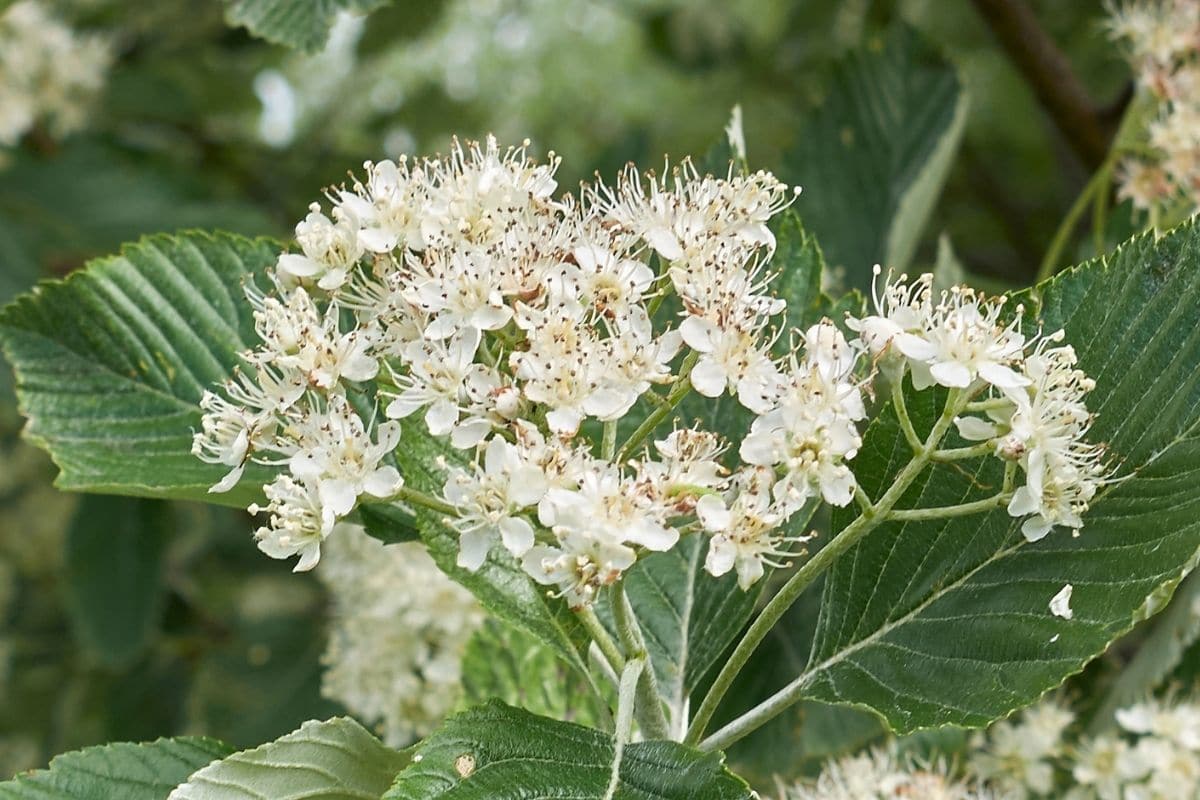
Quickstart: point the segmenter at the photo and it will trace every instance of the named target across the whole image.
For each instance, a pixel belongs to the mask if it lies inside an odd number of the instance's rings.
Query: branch
[[[1032,88],[1038,100],[1074,151],[1090,169],[1095,169],[1104,161],[1109,145],[1110,131],[1095,108],[1085,88],[1073,70],[1068,59],[1042,28],[1033,12],[1023,0],[971,0],[1010,58]]]

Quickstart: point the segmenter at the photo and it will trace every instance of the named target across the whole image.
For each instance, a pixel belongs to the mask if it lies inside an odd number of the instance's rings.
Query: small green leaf
[[[227,0],[228,6],[226,14],[229,24],[246,27],[251,33],[270,42],[312,53],[320,50],[325,44],[338,12],[366,13],[385,4],[390,0]]]
[[[165,593],[163,578],[163,554],[169,531],[170,510],[161,501],[88,495],[84,497],[67,532],[65,545],[66,603],[76,637],[99,662],[108,666],[123,666],[140,654],[159,627]]]
[[[488,621],[471,637],[462,661],[462,680],[464,691],[464,705],[469,706],[496,699],[541,715],[594,727],[602,717],[597,708],[599,700],[579,674],[568,666],[557,653],[531,634],[493,619]]]
[[[254,339],[252,309],[243,297],[243,280],[275,262],[279,245],[232,235],[191,232],[172,236],[151,236],[125,248],[121,255],[97,260],[64,280],[44,283],[0,311],[0,342],[16,373],[19,404],[28,421],[26,436],[49,452],[62,471],[56,483],[62,489],[150,497],[193,499],[243,506],[258,498],[271,473],[260,466],[247,470],[246,480],[230,494],[210,495],[207,491],[226,471],[201,462],[190,453],[192,431],[200,426],[202,392],[230,376],[240,352]]]
[[[876,262],[901,272],[909,265],[963,135],[968,99],[956,70],[944,61],[934,48],[910,28],[897,24],[883,40],[871,40],[864,50],[856,51],[835,68],[824,102],[812,111],[787,162],[787,178],[805,189],[793,208],[820,240],[830,266],[844,272],[849,287],[866,288]]]
[[[383,794],[408,761],[406,754],[388,748],[356,722],[348,718],[336,718],[325,721],[309,721],[294,732],[254,749],[236,753],[195,772],[169,795],[169,800],[262,800],[266,798],[290,798],[294,800],[350,800],[354,798],[376,798]]]
[[[182,737],[141,744],[121,743],[99,746],[60,755],[52,760],[47,770],[34,772],[0,784],[0,800],[161,800],[165,800],[175,787],[197,769],[232,752],[232,748],[212,739],[197,737]]]
[[[528,798],[606,798],[610,800],[750,800],[754,796],[745,783],[725,769],[720,753],[703,754],[671,741],[638,742],[627,746],[621,759],[618,785],[614,794],[607,794],[614,758],[612,738],[595,730],[534,715],[495,701],[455,716],[419,746],[411,766],[400,774],[384,800],[524,800]]]

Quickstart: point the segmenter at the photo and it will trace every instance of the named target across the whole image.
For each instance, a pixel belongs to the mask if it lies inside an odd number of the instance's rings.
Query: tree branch
[[[1095,169],[1104,161],[1109,145],[1111,131],[1094,106],[1086,90],[1063,53],[1040,25],[1035,14],[1023,0],[971,0],[978,12],[1033,90],[1039,102],[1048,113],[1069,144],[1089,169]]]

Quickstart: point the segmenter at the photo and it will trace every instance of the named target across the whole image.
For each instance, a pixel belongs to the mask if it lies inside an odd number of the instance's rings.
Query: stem
[[[915,454],[921,451],[924,444],[915,430],[907,409],[903,391],[904,374],[902,372],[898,379],[892,382],[891,395],[894,409],[905,437]]]
[[[983,442],[976,445],[958,448],[954,448],[939,450],[935,452],[931,455],[931,460],[938,462],[943,462],[967,459],[989,455],[993,449],[991,442]]]
[[[1038,272],[1036,282],[1040,282],[1052,276],[1057,270],[1062,253],[1069,241],[1070,237],[1096,191],[1101,190],[1107,191],[1108,172],[1102,166],[1092,177],[1071,206],[1052,239]]]
[[[586,606],[577,612],[581,621],[591,637],[614,671],[624,670],[625,665],[625,659],[617,645],[599,620],[591,606]]]
[[[619,785],[619,774],[625,746],[631,737],[635,702],[635,687],[641,684],[639,679],[645,672],[646,662],[644,656],[629,661],[621,675],[618,699],[618,710],[614,734],[614,758],[609,783],[602,800],[613,800]]]
[[[996,410],[1008,407],[1012,405],[1012,401],[1004,397],[996,397],[983,400],[970,402],[965,405],[964,410],[968,412],[984,412],[990,410]]]
[[[616,420],[605,421],[603,428],[603,435],[601,453],[601,457],[607,461],[611,461],[615,452],[617,429],[618,425]]]
[[[390,499],[397,500],[412,505],[423,507],[444,514],[457,516],[458,509],[442,500],[426,493],[404,486]]]
[[[930,456],[947,432],[966,399],[958,390],[951,390],[942,414],[913,458],[900,472],[883,496],[869,509],[864,511],[798,570],[771,599],[751,625],[716,678],[696,713],[684,741],[688,744],[697,745],[724,696],[757,647],[768,633],[807,588],[843,554],[868,533],[886,520],[888,513],[929,463]],[[701,744],[702,749],[711,750],[735,741],[755,729],[778,711],[760,721],[755,715],[757,708],[727,725]]]
[[[654,669],[643,670],[637,689],[638,722],[647,739],[669,739],[669,725],[664,712]],[[610,592],[612,611],[620,640],[630,660],[648,658],[645,641],[622,584],[618,582],[612,585]]]
[[[651,412],[621,447],[617,461],[623,461],[630,456],[635,448],[640,445],[675,408],[691,390],[690,375],[692,369],[699,358],[699,353],[692,351],[685,359],[680,368],[680,372],[664,402]]]
[[[608,659],[595,641],[592,641],[588,649],[589,661],[593,663],[594,667],[615,687],[619,686],[619,678]]]
[[[887,516],[888,521],[911,521],[934,520],[967,515],[991,510],[1006,505],[1011,498],[1011,493],[1004,491],[986,499],[950,506],[930,508],[892,510]]]
[[[855,499],[859,506],[860,510],[863,514],[874,513],[874,506],[868,495],[856,482],[854,489]]]

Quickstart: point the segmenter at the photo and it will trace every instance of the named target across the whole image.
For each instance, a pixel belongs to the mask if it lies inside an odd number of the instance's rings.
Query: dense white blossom
[[[1123,46],[1152,112],[1141,130],[1133,131],[1143,140],[1128,148],[1116,172],[1119,196],[1152,213],[1152,219],[1161,219],[1164,212],[1180,217],[1192,214],[1200,197],[1200,95],[1196,90],[1200,82],[1200,3],[1195,0],[1126,0],[1111,4],[1110,30],[1114,39]]]
[[[1083,442],[1090,416],[1058,417],[1091,387],[1063,350],[1022,334],[1021,313],[960,287],[933,298],[929,277],[884,286],[871,316],[847,320],[853,339],[827,319],[800,331],[783,331],[785,302],[773,292],[771,220],[795,194],[768,173],[704,175],[686,160],[656,176],[627,168],[611,186],[598,183],[555,198],[557,156],[540,165],[521,147],[504,149],[491,137],[482,144],[454,142],[447,156],[366,163],[364,176],[329,192],[296,227],[296,248],[280,255],[267,292],[248,285],[258,341],[232,379],[205,395],[193,452],[226,472],[211,490],[231,491],[255,464],[275,471],[257,541],[273,557],[299,556],[298,569],[311,568],[337,521],[353,518],[360,503],[414,503],[434,510],[459,537],[459,566],[479,570],[495,547],[508,552],[532,578],[577,607],[589,603],[644,555],[669,550],[685,535],[706,538],[705,567],[714,577],[733,572],[744,589],[797,556],[808,537],[791,519],[818,500],[844,507],[863,495],[852,471],[875,367],[998,402],[993,418],[961,421],[964,434],[985,430],[998,456],[1018,461],[1028,479],[1011,499],[1031,538],[1056,524],[1074,527],[1102,478],[1098,449]],[[690,388],[703,398],[733,397],[751,416],[738,447],[675,416],[673,433],[656,441],[638,424],[657,408],[669,413]],[[405,435],[445,442],[445,451],[418,488],[404,482]],[[618,432],[636,430],[636,440],[618,442]]]
[[[924,764],[883,749],[875,748],[863,753],[828,762],[815,782],[798,784],[783,789],[779,800],[897,800],[901,798],[928,800],[999,800],[999,796],[952,777],[944,763]]]
[[[384,546],[354,526],[340,526],[316,574],[329,591],[332,607],[329,643],[322,660],[326,668],[321,691],[376,728],[389,745],[401,748],[434,731],[460,698],[461,659],[469,637],[482,622],[483,612],[471,595],[444,575],[418,543]]]
[[[96,36],[81,36],[53,16],[41,0],[19,0],[0,12],[0,147],[13,145],[36,124],[44,124],[53,136],[64,136],[82,127],[93,100],[103,87],[112,57],[109,44]]]

